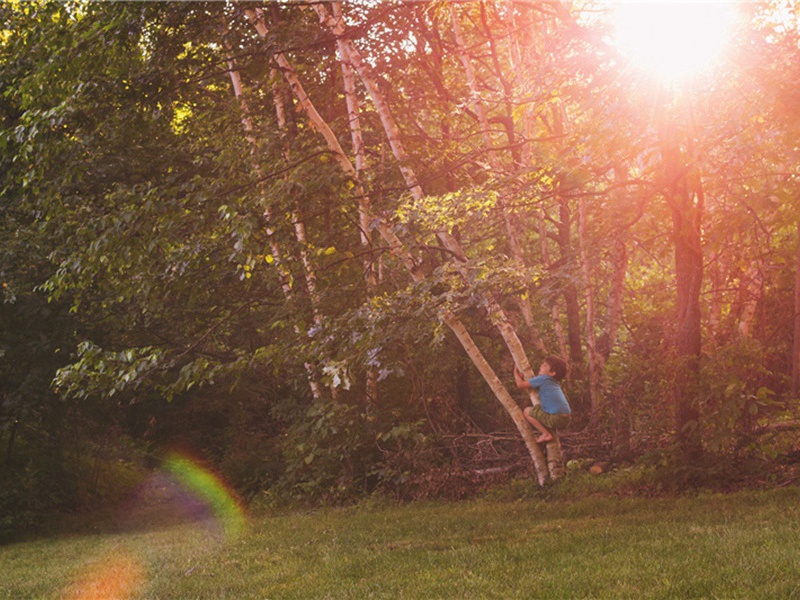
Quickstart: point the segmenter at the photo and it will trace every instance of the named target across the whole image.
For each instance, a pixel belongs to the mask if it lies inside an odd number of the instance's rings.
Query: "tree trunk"
[[[534,432],[526,420],[521,409],[508,392],[480,351],[477,347],[466,329],[459,319],[451,311],[445,311],[442,318],[456,336],[468,355],[492,390],[496,397],[511,417],[524,441],[530,455],[533,461],[538,483],[543,486],[546,482],[548,472],[555,481],[561,475],[560,466],[563,461],[563,457],[560,462],[555,459],[560,456],[560,444],[549,443],[547,464],[545,464],[542,452],[535,440]],[[551,468],[551,461],[558,463]]]
[[[620,238],[615,241],[612,258],[613,270],[606,321],[603,333],[597,344],[597,350],[601,367],[601,390],[606,388],[605,366],[616,344],[618,333],[622,320],[622,308],[624,296],[624,285],[628,260],[628,252],[624,238]],[[608,404],[612,414],[614,438],[613,446],[614,456],[623,461],[631,456],[630,433],[630,412],[628,399],[629,395],[622,386],[607,394],[605,400]]]
[[[603,363],[607,362],[617,340],[619,329],[622,323],[624,292],[624,286],[628,263],[628,249],[624,239],[618,239],[615,243],[613,254],[613,271],[607,316],[602,338],[603,342],[599,350]]]
[[[573,283],[569,283],[564,286],[563,295],[566,309],[567,325],[568,358],[573,368],[577,369],[583,366],[583,355],[581,333],[580,307],[577,288]],[[558,242],[562,260],[569,265],[574,259],[571,238],[571,216],[568,201],[563,195],[559,195],[560,221],[558,227]]]
[[[739,315],[738,332],[740,337],[748,339],[751,335],[752,325],[755,317],[757,308],[763,294],[763,277],[759,265],[754,263],[743,273],[740,287],[741,301],[741,309]]]
[[[337,46],[343,78],[343,84],[353,151],[355,159],[355,170],[359,180],[367,164],[360,121],[360,111],[358,98],[356,92],[354,72],[346,57],[346,51],[341,41],[337,39]],[[376,271],[370,251],[372,247],[372,234],[370,220],[371,207],[369,195],[363,194],[358,197],[360,239],[365,250],[364,271],[367,297],[373,297],[377,285]],[[366,396],[369,402],[378,402],[378,373],[376,368],[367,366],[366,389]],[[341,3],[337,1],[331,4],[333,14],[336,19],[341,18]]]
[[[597,351],[596,336],[595,332],[594,287],[586,247],[587,241],[585,200],[581,197],[578,202],[578,235],[579,253],[586,308],[585,324],[589,390],[591,418],[593,420],[597,418],[599,414],[601,395],[600,391],[602,367],[602,360]]]
[[[561,315],[557,303],[553,301],[551,307],[551,314],[554,331],[556,336],[561,357],[567,360],[569,355],[568,352],[567,339],[561,323]],[[543,264],[548,268],[551,264],[549,245],[549,239],[546,227],[546,214],[543,207],[539,213],[539,232],[542,260]]]
[[[674,386],[676,409],[676,424],[679,446],[687,458],[696,458],[702,453],[697,402],[695,395],[700,364],[701,342],[701,327],[700,296],[703,274],[703,259],[701,233],[701,223],[703,207],[702,189],[699,185],[699,174],[690,172],[682,153],[675,123],[665,123],[662,132],[662,155],[664,171],[665,195],[672,214],[677,297],[676,334],[676,352],[678,361]],[[690,180],[690,173],[697,184],[695,188]]]
[[[721,256],[713,252],[709,258],[708,264],[711,284],[710,303],[708,317],[708,329],[711,339],[715,340],[719,334],[722,321],[722,313],[723,295],[722,290],[724,279],[721,264]]]
[[[356,93],[354,73],[352,67],[346,57],[346,51],[340,40],[337,40],[339,58],[343,77],[344,92],[347,109],[349,127],[355,161],[355,172],[360,177],[367,165],[366,157],[361,127],[360,110],[360,104]],[[370,197],[366,195],[358,197],[360,235],[362,244],[366,250],[370,250],[372,243],[372,235],[369,215],[371,211]],[[377,284],[375,270],[369,255],[365,262],[365,274],[368,291],[372,292]],[[341,3],[337,1],[332,3],[333,15],[341,19]]]
[[[580,327],[580,308],[577,289],[574,284],[568,283],[564,288],[563,294],[566,308],[567,326],[568,356],[564,356],[572,366],[574,372],[583,366],[583,354]],[[571,236],[572,218],[568,200],[565,194],[563,177],[559,177],[556,183],[556,189],[559,205],[559,220],[557,224],[557,240],[562,261],[566,264],[572,264],[574,260]],[[551,109],[553,133],[560,141],[566,133],[565,123],[567,119],[566,111],[560,102],[554,102]]]
[[[352,163],[343,150],[336,136],[318,112],[305,91],[294,70],[281,52],[275,52],[276,61],[282,68],[283,73],[298,101],[316,130],[320,132],[341,168],[353,180],[356,199],[368,197],[357,172]],[[373,215],[367,210],[366,217],[368,222],[375,222],[379,232],[387,243],[392,254],[398,257],[415,280],[420,276],[420,268],[418,262],[397,237],[390,226],[383,219],[375,220]],[[262,38],[266,39],[269,33],[264,20],[263,12],[259,9],[246,9],[245,14]],[[368,207],[368,203],[360,206]]]

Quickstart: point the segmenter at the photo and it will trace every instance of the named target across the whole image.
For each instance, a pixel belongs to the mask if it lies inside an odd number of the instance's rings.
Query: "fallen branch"
[[[800,429],[800,420],[795,420],[791,421],[786,421],[769,424],[755,428],[753,432],[755,435],[759,435],[767,433],[777,432],[792,431]]]

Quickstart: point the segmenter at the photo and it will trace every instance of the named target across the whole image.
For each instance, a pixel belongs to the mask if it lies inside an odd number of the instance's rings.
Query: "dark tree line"
[[[32,3],[3,5],[0,160],[2,164],[0,414],[4,486],[0,500],[14,515],[38,505],[71,507],[108,493],[130,475],[111,466],[175,445],[191,449],[223,471],[246,495],[263,491],[347,498],[382,489],[403,497],[469,493],[491,473],[532,471],[539,484],[562,476],[564,455],[629,460],[654,453],[688,463],[739,464],[740,459],[765,460],[797,450],[775,430],[790,428],[797,409],[798,245],[796,151],[798,40],[794,21],[774,22],[777,4],[752,5],[728,59],[715,72],[670,95],[643,78],[607,42],[604,20],[587,18],[594,7],[561,3],[431,1],[407,3]],[[575,429],[544,449],[535,444],[520,412],[529,399],[511,393],[513,364],[530,373],[546,353],[561,354],[571,363],[567,390],[576,411]]]

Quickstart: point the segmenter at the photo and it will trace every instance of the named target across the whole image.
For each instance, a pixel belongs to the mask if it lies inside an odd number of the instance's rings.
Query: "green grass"
[[[294,514],[252,516],[243,534],[231,541],[208,521],[171,525],[164,521],[149,530],[118,532],[108,523],[95,532],[28,541],[0,547],[0,598],[60,598],[95,589],[98,597],[108,597],[112,588],[92,588],[93,581],[106,579],[132,592],[131,598],[704,598],[800,598],[800,487],[769,491],[654,499],[584,498],[576,501],[494,500],[390,506],[367,505]]]

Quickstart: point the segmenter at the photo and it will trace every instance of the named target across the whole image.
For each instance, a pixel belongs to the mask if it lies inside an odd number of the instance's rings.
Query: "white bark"
[[[558,478],[559,471],[549,467],[545,460],[542,452],[537,443],[532,429],[525,419],[522,411],[499,379],[474,342],[466,329],[459,319],[451,311],[446,311],[442,318],[459,340],[467,353],[497,398],[512,418],[527,447],[529,453],[532,458],[538,482],[543,486],[546,482],[546,477],[548,472],[552,475],[556,473],[554,480]],[[560,453],[560,444],[555,444],[558,448]],[[553,443],[548,444],[548,449]]]
[[[355,171],[359,179],[367,164],[360,121],[360,108],[356,90],[354,72],[347,58],[346,50],[343,48],[341,40],[337,40],[339,59],[342,72],[349,127],[355,161]],[[367,296],[372,297],[377,285],[376,269],[369,251],[372,247],[372,236],[370,218],[371,208],[370,197],[362,193],[358,198],[360,238],[365,251],[364,270]],[[367,367],[366,396],[371,402],[378,402],[378,372],[374,367]],[[331,4],[333,14],[336,19],[341,19],[341,9],[340,2],[336,1]]]
[[[742,304],[738,327],[739,335],[744,338],[750,337],[753,323],[758,305],[763,294],[763,276],[757,263],[751,265],[743,276],[741,284]]]
[[[311,308],[313,321],[319,328],[323,323],[324,319],[321,307],[321,300],[318,293],[316,273],[308,253],[308,242],[305,223],[297,205],[291,215],[304,273],[304,277]],[[273,101],[280,133],[283,140],[282,151],[285,160],[289,163],[291,156],[289,147],[285,139],[287,123],[284,103],[280,87],[275,76],[275,70],[272,71],[272,81]],[[330,386],[330,392],[333,398],[337,398],[337,390],[335,386]],[[313,369],[310,364],[306,363],[306,369],[310,374]],[[295,325],[295,329],[299,334],[299,328]],[[313,396],[318,399],[322,396]]]

